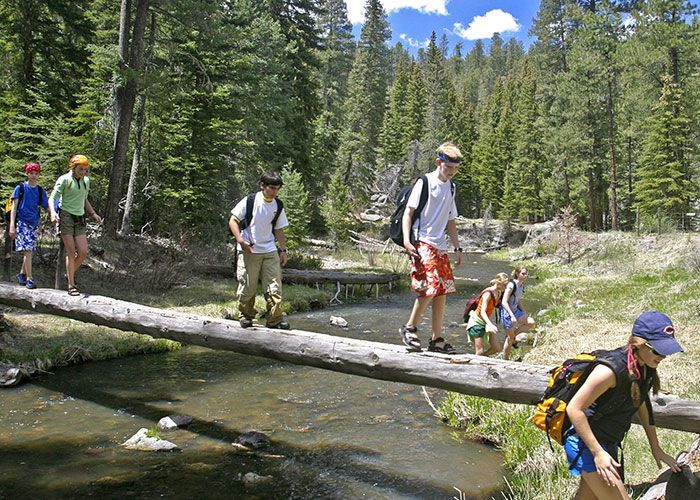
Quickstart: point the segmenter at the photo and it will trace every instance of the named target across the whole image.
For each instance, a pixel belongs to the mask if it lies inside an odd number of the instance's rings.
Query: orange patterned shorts
[[[426,243],[418,242],[416,247],[421,259],[411,259],[411,288],[421,296],[434,297],[456,292],[453,273],[447,251],[440,250]]]

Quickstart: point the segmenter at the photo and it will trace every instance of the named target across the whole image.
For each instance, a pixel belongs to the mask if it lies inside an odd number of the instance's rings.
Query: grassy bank
[[[659,370],[663,391],[690,399],[700,399],[700,325],[698,321],[700,306],[700,265],[697,242],[687,235],[675,234],[639,238],[628,234],[612,233],[597,235],[577,233],[574,252],[563,252],[556,236],[507,252],[500,252],[493,257],[526,264],[534,272],[527,291],[527,296],[549,304],[548,310],[539,316],[535,347],[524,357],[524,362],[549,365],[558,364],[569,355],[601,348],[612,348],[624,345],[636,316],[644,310],[657,309],[669,314],[677,328],[677,336],[686,351],[662,363]],[[555,453],[550,450],[544,433],[528,421],[532,408],[451,394],[441,407],[442,416],[451,424],[464,428],[470,436],[494,443],[504,454],[504,464],[510,472],[510,496],[515,499],[572,498],[579,480],[569,477],[563,449],[554,443]],[[638,495],[659,475],[641,427],[634,425],[623,446],[627,481],[634,497]],[[659,429],[661,446],[672,455],[686,448],[697,436],[688,433]],[[570,254],[578,256],[571,262],[566,263]]]

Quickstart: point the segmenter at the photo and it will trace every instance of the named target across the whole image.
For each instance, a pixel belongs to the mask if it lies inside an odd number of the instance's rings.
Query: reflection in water
[[[0,392],[0,498],[154,497],[291,498],[452,498],[455,486],[477,499],[503,486],[500,454],[488,447],[462,439],[460,433],[441,424],[431,412],[418,387],[374,380],[236,354],[191,347],[178,352],[126,358],[64,369],[22,387]],[[374,303],[338,307],[290,318],[295,328],[399,344],[398,327],[406,318],[414,297],[409,291]],[[124,450],[118,446],[141,427],[152,427],[162,416],[175,413],[191,414],[196,420],[188,429],[162,435],[182,447],[179,453],[151,454]],[[459,280],[465,291],[448,299],[446,338],[461,350],[468,350],[463,327],[456,326],[465,298],[505,266],[485,260],[482,266],[464,265],[458,274],[478,278],[479,283]],[[239,434],[251,430],[266,432],[272,439],[272,447],[252,453],[239,451],[231,444]],[[347,318],[351,328],[342,330],[328,325],[330,313]],[[272,479],[248,486],[241,476],[249,471]],[[434,400],[442,398],[442,391],[429,391]],[[420,331],[428,332],[427,322]]]

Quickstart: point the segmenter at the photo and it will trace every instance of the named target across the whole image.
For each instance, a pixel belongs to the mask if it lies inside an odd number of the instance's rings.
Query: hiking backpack
[[[11,219],[11,214],[13,203],[13,199],[12,194],[14,193],[14,189],[8,198],[5,205],[5,222],[8,227]],[[25,192],[25,189],[24,182],[18,184],[19,189],[19,193],[17,199],[18,200],[17,204],[18,210],[22,202]],[[42,201],[46,196],[46,192],[41,186],[37,185],[39,189],[39,199],[38,203],[40,207]],[[15,225],[18,221],[18,217],[15,218]]]
[[[391,240],[400,247],[404,246],[403,230],[402,223],[403,216],[406,209],[408,199],[417,180],[414,183],[403,187],[399,192],[396,199],[396,207],[394,212],[391,217],[389,232]],[[428,178],[424,175],[418,178],[423,181],[418,205],[414,211],[411,220],[411,227],[420,217],[421,213],[428,201]],[[454,199],[455,186],[454,183],[450,180],[452,195]],[[410,241],[414,243],[413,232],[411,229],[410,236]]]
[[[596,365],[603,364],[612,369],[617,374],[627,369],[618,360],[605,356],[611,351],[600,350],[590,353],[582,353],[568,359],[558,366],[549,371],[550,376],[548,385],[537,404],[531,419],[535,425],[546,432],[549,444],[552,449],[551,439],[563,445],[570,427],[571,423],[566,412],[567,405],[586,380]],[[590,418],[596,420],[600,418],[604,413],[609,412],[618,404],[618,400],[610,400],[606,406],[596,407],[596,411]]]
[[[476,310],[481,299],[483,295],[487,293],[491,294],[494,301],[497,301],[495,296],[489,289],[483,289],[479,294],[474,297],[468,299],[465,305],[463,316],[463,321],[468,323],[470,312]],[[498,306],[498,304],[495,305]]]
[[[250,226],[252,222],[255,198],[258,192],[249,194],[246,198],[246,212],[243,220],[239,222],[239,229],[241,232]],[[272,220],[272,224],[273,230],[281,213],[283,209],[283,202],[279,198],[275,198],[277,206],[277,210]]]

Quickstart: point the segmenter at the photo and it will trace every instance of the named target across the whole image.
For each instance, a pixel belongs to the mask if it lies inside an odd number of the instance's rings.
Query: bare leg
[[[441,336],[443,323],[446,300],[446,295],[441,295],[433,298],[432,305],[432,338],[433,340],[440,336]]]
[[[414,303],[408,322],[404,325],[408,327],[412,327],[417,326],[420,321],[432,298],[433,297],[417,297]]]
[[[490,346],[489,350],[484,353],[485,356],[490,356],[499,352],[500,351],[500,347],[497,340],[496,333],[491,333],[489,338],[489,342]]]
[[[504,343],[503,354],[503,359],[508,360],[515,340],[516,333],[516,329],[513,328],[506,330],[507,335]]]
[[[530,330],[536,326],[536,322],[532,317],[526,316],[520,319],[522,323],[516,330],[515,335],[526,332]]]
[[[25,250],[23,254],[23,262],[21,272],[23,274],[25,274],[27,279],[32,277],[32,252],[29,250]]]
[[[62,240],[63,240],[66,252],[66,270],[68,285],[68,287],[75,287],[75,274],[85,259],[88,251],[87,239],[85,235],[62,235]]]
[[[88,246],[87,239],[86,235],[77,235],[74,237],[76,246],[77,253],[75,263],[75,272],[81,266],[87,256],[88,250]]]
[[[621,480],[617,479],[612,486],[608,486],[604,479],[599,476],[597,472],[583,473],[582,478],[581,485],[585,483],[585,487],[593,494],[589,497],[579,497],[577,492],[576,499],[583,498],[593,498],[601,500],[627,500],[630,498]],[[580,486],[579,490],[580,492],[583,486]]]
[[[74,279],[75,269],[74,267],[76,251],[76,247],[73,235],[61,235],[64,244],[65,250],[66,271],[67,279],[67,284],[69,288],[75,286]]]
[[[484,355],[484,348],[483,337],[476,337],[478,338],[474,338],[475,352],[476,355]]]

